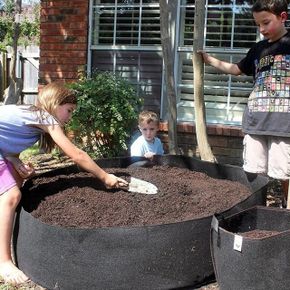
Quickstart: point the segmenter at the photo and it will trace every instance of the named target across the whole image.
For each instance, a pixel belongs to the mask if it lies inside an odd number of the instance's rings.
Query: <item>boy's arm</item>
[[[234,75],[238,75],[242,74],[242,73],[237,64],[231,63],[224,61],[222,61],[216,58],[211,56],[204,51],[198,51],[202,56],[205,63],[210,65],[225,73]]]

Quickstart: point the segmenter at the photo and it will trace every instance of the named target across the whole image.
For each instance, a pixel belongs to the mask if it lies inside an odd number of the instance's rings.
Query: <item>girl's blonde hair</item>
[[[36,108],[44,110],[56,118],[56,109],[59,105],[63,105],[68,103],[73,104],[77,104],[77,99],[73,91],[65,86],[66,85],[59,83],[55,82],[49,84],[42,88],[38,96]],[[39,148],[45,152],[51,152],[55,145],[54,141],[48,133],[44,133],[41,137],[39,143]],[[60,125],[64,125],[60,123],[59,120]]]

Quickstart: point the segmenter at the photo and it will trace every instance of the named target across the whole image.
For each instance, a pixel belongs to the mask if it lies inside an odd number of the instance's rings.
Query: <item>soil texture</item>
[[[150,182],[158,187],[158,193],[154,195],[132,193],[122,190],[106,189],[101,182],[88,173],[82,172],[67,175],[47,176],[38,176],[27,182],[23,189],[23,204],[25,209],[44,223],[69,227],[87,228],[106,227],[135,226],[152,225],[172,223],[210,216],[230,208],[251,195],[251,190],[238,182],[212,178],[204,173],[192,171],[188,169],[166,166],[154,166],[152,167],[111,168],[106,170],[129,181],[131,176]]]
[[[240,233],[239,234],[244,237],[254,239],[260,239],[267,238],[278,234],[281,232],[276,231],[272,231],[256,229],[251,231]]]

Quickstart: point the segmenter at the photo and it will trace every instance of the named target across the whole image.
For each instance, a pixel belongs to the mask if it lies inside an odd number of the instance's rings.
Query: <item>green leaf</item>
[[[78,98],[78,106],[69,125],[69,129],[73,130],[77,130],[78,138],[78,145],[85,150],[88,154],[94,158],[103,157],[114,157],[126,154],[128,139],[137,125],[137,118],[143,101],[138,97],[133,85],[126,80],[117,75],[110,72],[99,72],[90,77],[85,77],[69,86],[75,91]]]

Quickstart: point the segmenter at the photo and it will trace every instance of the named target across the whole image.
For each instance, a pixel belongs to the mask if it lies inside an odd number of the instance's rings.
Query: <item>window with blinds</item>
[[[136,86],[137,93],[144,99],[144,104],[149,110],[159,111],[161,106],[160,100],[162,84],[162,74],[163,68],[160,29],[160,13],[158,0],[141,0],[137,1],[129,0],[118,1],[96,0],[93,3],[91,12],[92,16],[91,43],[91,70],[112,71],[127,79]]]
[[[91,42],[92,45],[119,45],[136,47],[140,46],[161,45],[160,30],[160,19],[159,0],[141,0],[137,1],[131,0],[116,1],[98,0],[94,0],[92,7],[92,19]]]
[[[150,108],[156,106],[162,111],[166,111],[166,108],[159,108],[167,102],[160,103],[160,99],[167,100],[162,84],[164,70],[162,62],[162,54],[160,30],[160,17],[159,0],[93,0],[91,4],[90,52],[91,70],[108,70],[117,72],[134,83],[140,94],[145,97],[145,105]],[[232,62],[237,62],[243,58],[248,50],[256,41],[261,39],[251,14],[250,1],[234,0],[206,0],[205,36],[204,47],[206,51],[220,59]],[[175,30],[172,40],[174,44],[178,115],[178,120],[187,121],[194,121],[193,71],[192,66],[192,50],[194,31],[195,0],[175,0],[170,3],[175,5],[172,16],[172,26]],[[252,77],[224,75],[210,66],[205,66],[205,79],[204,88],[207,123],[241,124],[242,116],[247,100],[252,88]]]
[[[227,0],[221,1],[208,0],[205,13],[205,32],[204,49],[210,54],[222,60],[233,62],[237,62],[244,57],[248,49],[258,40],[257,29],[251,15],[250,7],[246,1],[231,1]],[[241,124],[242,116],[249,95],[252,87],[252,77],[244,76],[232,76],[223,74],[210,66],[205,66],[204,85],[204,95],[206,111],[206,118],[208,123]],[[177,85],[179,101],[177,102],[178,106],[178,119],[184,121],[194,121],[193,69],[192,66],[192,49],[194,33],[194,27],[195,1],[181,1],[179,19],[180,23],[178,51],[179,69],[179,73]]]
[[[146,107],[151,110],[156,110],[156,108],[160,108],[160,99],[155,96],[160,96],[162,81],[162,57],[161,52],[139,51],[121,50],[123,51],[94,50],[92,56],[93,61],[91,66],[98,71],[112,71],[127,79],[136,86],[136,90],[139,96],[145,99],[144,100]]]

